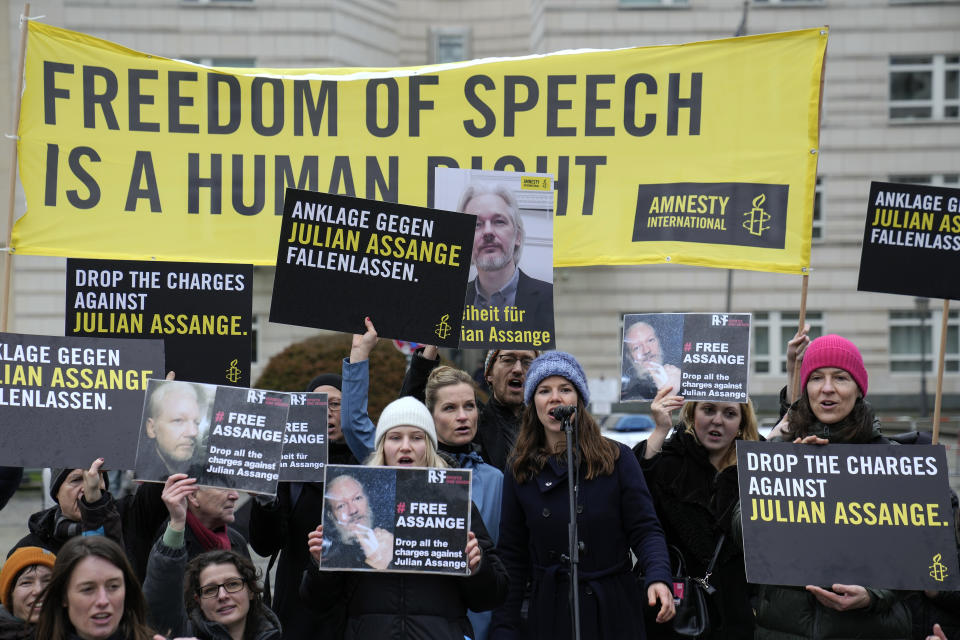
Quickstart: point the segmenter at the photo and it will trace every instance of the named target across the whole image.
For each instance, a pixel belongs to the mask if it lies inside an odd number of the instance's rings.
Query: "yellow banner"
[[[796,273],[808,266],[817,149],[820,82],[827,37],[825,28],[673,46],[578,52],[397,69],[214,69],[134,51],[82,34],[30,21],[19,143],[19,167],[29,209],[16,223],[12,242],[17,253],[97,258],[274,264],[286,186],[424,206],[432,205],[433,171],[437,166],[553,173],[556,187],[555,265],[678,263]]]

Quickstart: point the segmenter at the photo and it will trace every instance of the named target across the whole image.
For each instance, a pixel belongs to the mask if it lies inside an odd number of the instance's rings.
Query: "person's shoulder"
[[[619,453],[618,452],[617,464],[621,464],[625,459],[631,459],[636,463],[636,457],[633,451],[630,447],[623,443],[605,436],[601,436],[603,440],[609,443],[613,443],[616,447]]]
[[[552,283],[529,276],[520,268],[519,273],[518,289],[523,289],[526,294],[546,292],[547,293],[552,293],[553,285]]]

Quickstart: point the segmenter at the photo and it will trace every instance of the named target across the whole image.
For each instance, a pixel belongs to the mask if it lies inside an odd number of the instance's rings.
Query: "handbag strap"
[[[707,567],[703,578],[695,578],[696,581],[705,589],[709,592],[712,592],[714,588],[709,584],[709,580],[712,574],[721,549],[726,537],[726,533],[721,533],[716,545],[713,555]]]

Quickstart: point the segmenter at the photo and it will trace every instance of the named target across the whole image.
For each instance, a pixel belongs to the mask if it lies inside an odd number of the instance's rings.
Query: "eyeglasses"
[[[528,357],[518,358],[511,354],[497,355],[497,359],[502,363],[508,367],[512,367],[519,361],[523,370],[528,370],[533,362],[533,358]]]
[[[202,586],[198,591],[202,598],[213,598],[218,596],[221,587],[228,593],[236,593],[243,589],[245,585],[245,579],[237,577],[220,584],[211,584]]]
[[[339,401],[329,401],[327,406],[329,411],[340,411],[341,407],[341,402]]]

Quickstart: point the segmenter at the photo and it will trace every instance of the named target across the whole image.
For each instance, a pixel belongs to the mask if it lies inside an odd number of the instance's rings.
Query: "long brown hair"
[[[835,423],[827,425],[820,423],[813,412],[806,389],[802,393],[789,412],[789,428],[783,432],[783,440],[790,441],[810,435],[817,435],[833,442],[850,443],[868,443],[873,437],[874,415],[862,396],[857,397],[852,409],[844,418]]]
[[[757,419],[752,404],[749,400],[745,403],[738,403],[741,411],[741,417],[737,436],[731,443],[720,462],[718,467],[720,471],[736,463],[736,440],[755,441],[759,440],[759,435]],[[681,418],[686,432],[691,434],[698,443],[702,446],[697,437],[694,427],[696,407],[701,403],[698,402],[687,402],[681,410]]]
[[[253,640],[258,633],[260,621],[264,616],[265,607],[262,602],[263,589],[259,581],[259,572],[249,559],[232,550],[215,550],[200,554],[192,559],[187,565],[184,577],[184,601],[187,612],[199,608],[198,599],[201,586],[200,575],[206,567],[216,564],[233,564],[251,595],[250,606],[246,617],[243,636],[244,640]]]
[[[146,624],[146,605],[140,584],[122,549],[118,544],[103,536],[76,536],[67,541],[58,553],[49,584],[44,594],[44,602],[36,628],[36,638],[46,640],[66,640],[75,629],[69,618],[69,613],[66,605],[69,583],[76,566],[84,559],[91,556],[102,558],[122,571],[125,593],[121,619],[118,629],[125,640],[152,640],[154,633]]]
[[[544,427],[539,418],[533,402],[524,409],[518,436],[509,466],[517,482],[522,484],[542,470],[551,455],[560,456],[566,452],[565,439],[552,451],[548,451]],[[618,444],[601,436],[599,425],[587,410],[578,391],[576,416],[579,440],[579,449],[582,462],[586,464],[585,479],[592,479],[602,475],[608,475],[613,472],[615,463],[621,453]]]

